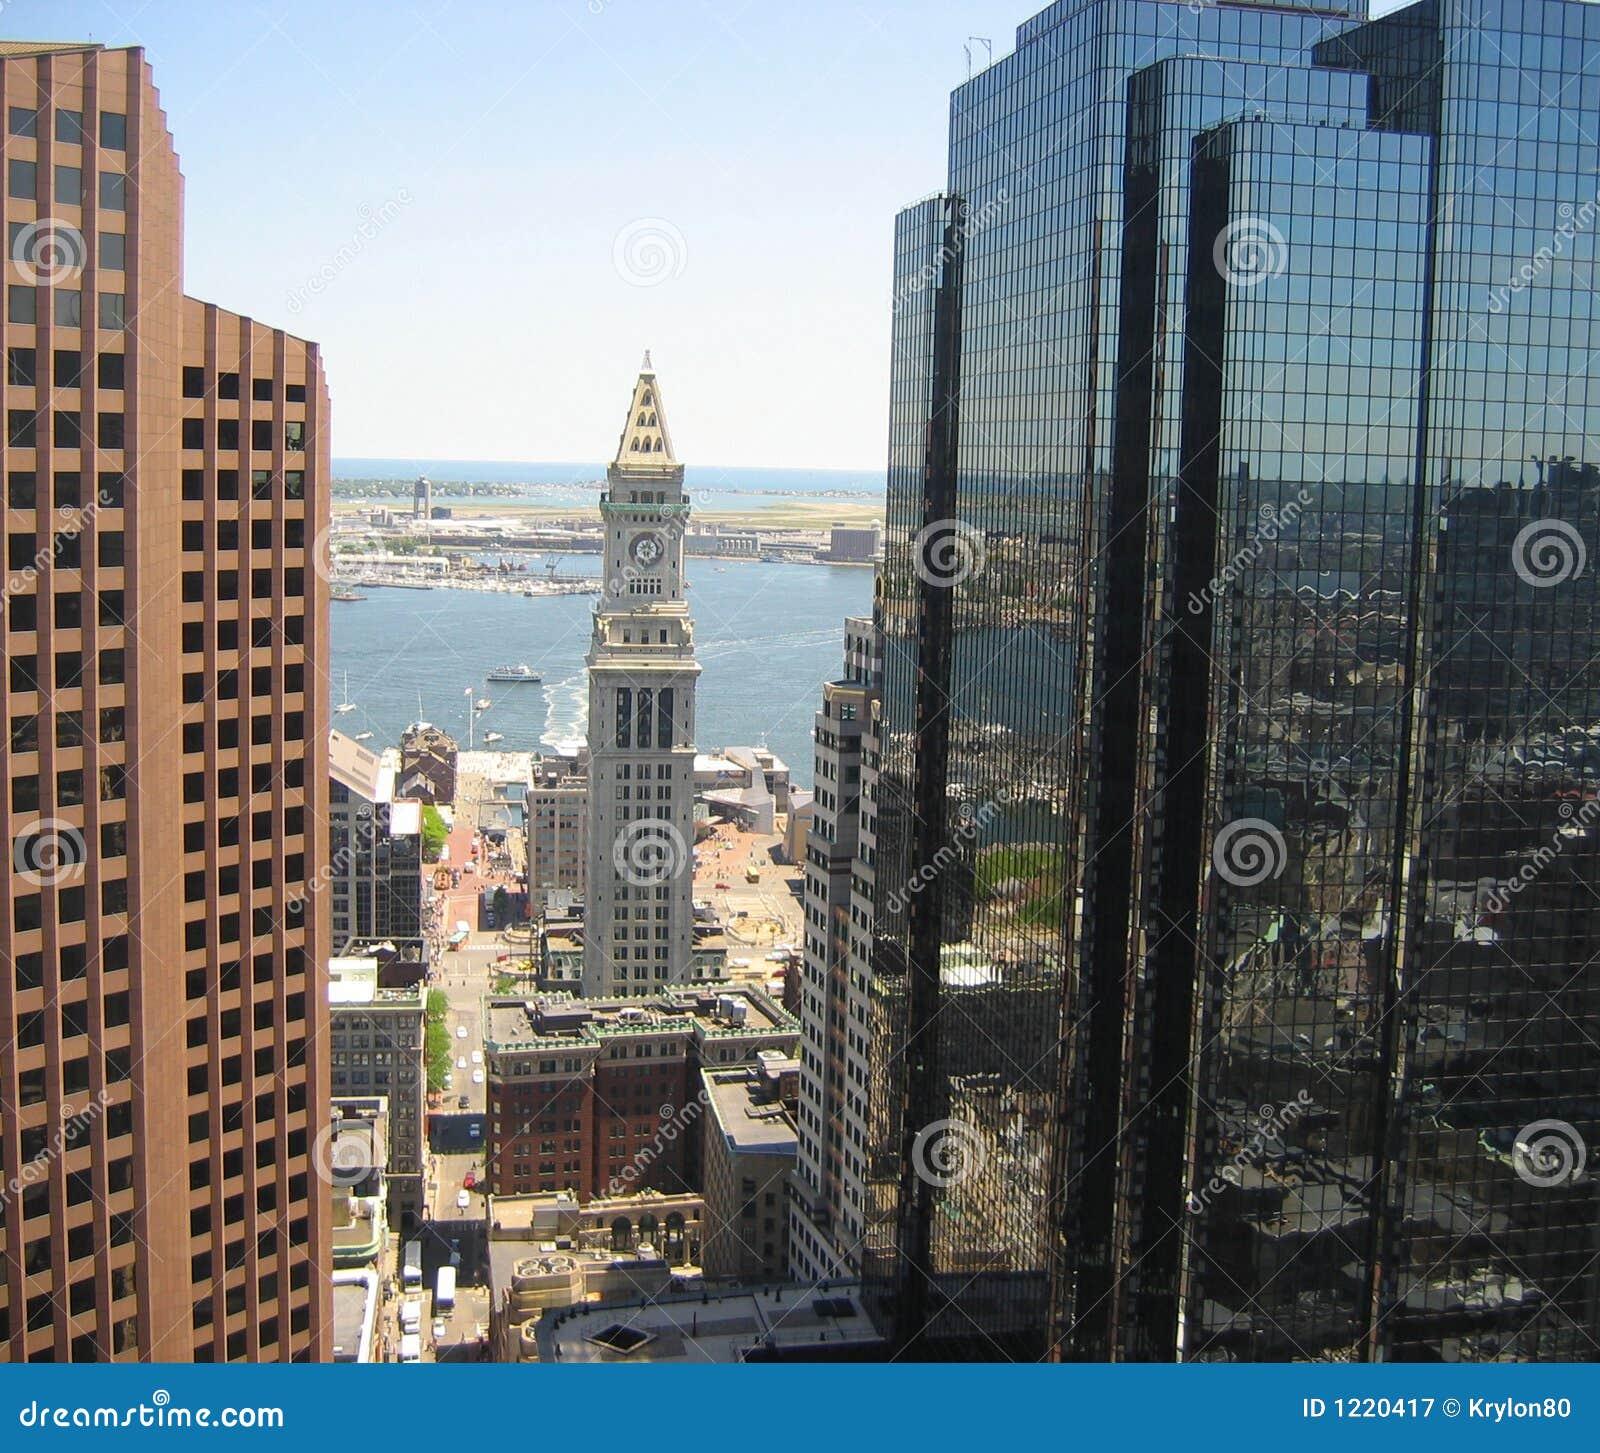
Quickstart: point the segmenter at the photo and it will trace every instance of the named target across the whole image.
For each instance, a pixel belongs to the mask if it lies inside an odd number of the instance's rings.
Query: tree
[[[422,813],[423,860],[427,863],[435,863],[439,861],[442,850],[449,834],[449,829],[438,809],[430,804],[425,804]]]

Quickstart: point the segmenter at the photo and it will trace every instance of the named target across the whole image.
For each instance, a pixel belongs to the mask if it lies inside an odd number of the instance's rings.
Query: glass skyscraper
[[[897,227],[888,546],[878,608],[885,653],[871,1017],[867,1287],[906,1354],[1096,1359],[1551,1360],[1600,1356],[1600,1216],[1589,1149],[1600,1135],[1600,685],[1595,582],[1600,559],[1600,383],[1590,384],[1600,173],[1600,6],[1557,0],[1428,0],[1369,22],[1334,5],[1063,0],[1020,27],[1015,50],[953,95],[948,192],[903,212]]]

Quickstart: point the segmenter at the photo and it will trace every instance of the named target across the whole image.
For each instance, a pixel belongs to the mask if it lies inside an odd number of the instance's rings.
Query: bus
[[[406,1290],[421,1289],[423,1277],[423,1249],[421,1240],[413,1240],[406,1243],[404,1248],[402,1270],[402,1285]]]
[[[453,1309],[456,1285],[456,1269],[452,1266],[439,1267],[434,1300],[434,1314]]]

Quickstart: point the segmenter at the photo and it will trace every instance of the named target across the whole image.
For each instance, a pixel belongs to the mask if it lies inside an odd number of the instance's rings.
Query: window
[[[7,415],[7,439],[11,447],[30,448],[35,446],[36,424],[36,416],[29,410],[8,410]]]
[[[27,387],[34,386],[36,378],[36,351],[32,348],[9,348],[7,352],[7,381],[9,385]]]
[[[58,410],[53,413],[53,426],[52,437],[54,446],[60,448],[79,448],[82,442],[81,429],[81,416],[77,411]]]
[[[37,290],[31,286],[8,284],[7,295],[7,316],[10,323],[27,325],[37,323]]]
[[[205,369],[200,366],[185,366],[183,370],[183,396],[187,398],[200,398],[205,396]]]
[[[252,382],[252,399],[259,402],[270,402],[273,398],[273,380],[269,378],[254,378]]]
[[[286,403],[306,403],[306,386],[302,384],[287,384],[285,392]]]
[[[100,132],[99,141],[102,148],[112,150],[125,151],[127,143],[127,116],[123,113],[103,111],[100,114]]]
[[[125,359],[123,353],[105,353],[98,356],[97,381],[101,389],[123,390],[124,386],[125,368]]]
[[[59,388],[73,388],[81,386],[82,356],[78,350],[55,350],[53,357],[53,372],[55,385]]]
[[[126,176],[118,173],[102,172],[99,177],[99,204],[102,210],[122,212],[126,210]]]
[[[126,260],[126,236],[119,232],[102,232],[99,236],[99,264],[102,268],[112,270],[125,270]]]
[[[121,330],[124,326],[125,295],[119,292],[100,292],[99,297],[99,309],[98,318],[100,327],[110,330]]]
[[[119,449],[124,446],[124,415],[119,412],[103,412],[98,415],[97,428],[97,438],[100,448]]]
[[[182,447],[186,449],[200,449],[204,447],[204,420],[197,418],[187,418],[182,421],[181,437]]]
[[[285,442],[288,449],[294,451],[303,451],[305,447],[305,426],[303,421],[291,421],[285,424]]]
[[[54,198],[57,203],[81,207],[83,200],[83,173],[80,167],[57,164],[54,169]],[[58,119],[63,113],[58,113]]]
[[[81,145],[84,138],[83,115],[81,111],[62,109],[55,110],[55,140],[66,144]]]
[[[10,159],[8,166],[8,196],[18,199],[36,199],[37,191],[37,168],[36,163],[19,159]]]
[[[54,321],[57,327],[78,328],[82,326],[82,294],[80,289],[55,288],[53,292],[54,302]]]
[[[37,109],[13,106],[8,110],[8,128],[11,135],[22,137],[37,137]]]

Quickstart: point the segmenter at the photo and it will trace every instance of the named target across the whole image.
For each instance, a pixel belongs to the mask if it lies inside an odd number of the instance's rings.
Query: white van
[[[405,1333],[400,1339],[399,1362],[404,1363],[415,1363],[421,1361],[421,1349],[419,1333]]]

